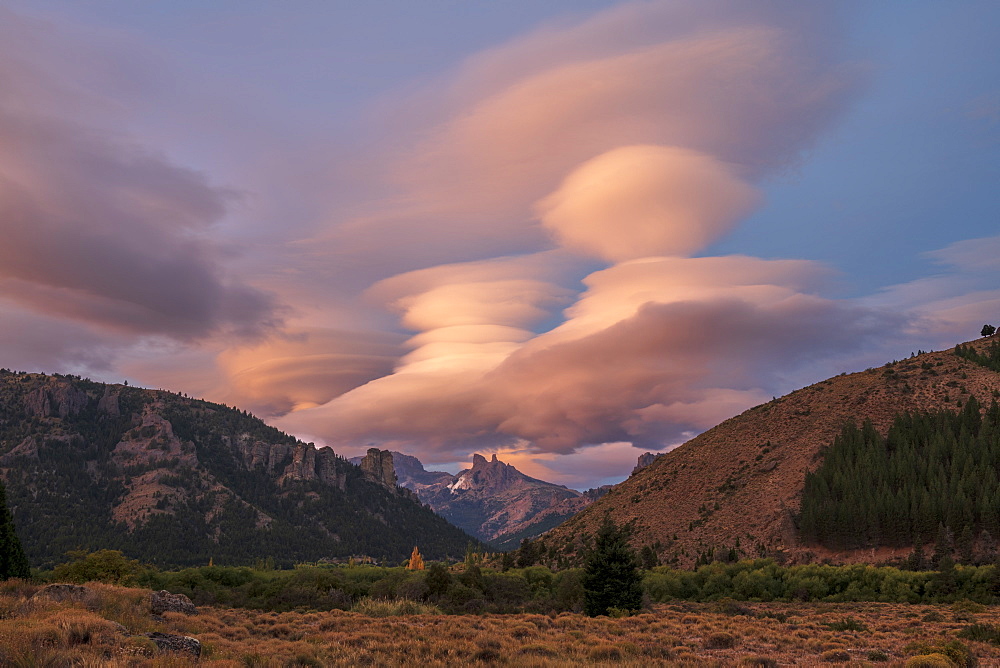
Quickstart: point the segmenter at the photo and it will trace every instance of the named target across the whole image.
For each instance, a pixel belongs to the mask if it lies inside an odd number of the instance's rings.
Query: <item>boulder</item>
[[[158,632],[142,634],[146,637],[150,638],[156,645],[160,652],[171,652],[186,653],[190,654],[196,658],[200,657],[201,651],[201,644],[199,640],[188,636],[183,636]]]
[[[191,615],[198,614],[197,608],[188,597],[182,594],[173,594],[164,590],[152,593],[151,600],[151,612],[155,615],[160,615],[165,612],[176,612]]]

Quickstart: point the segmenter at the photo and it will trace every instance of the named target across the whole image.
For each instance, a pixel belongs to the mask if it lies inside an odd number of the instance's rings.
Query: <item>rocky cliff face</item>
[[[398,481],[393,462],[393,454],[389,451],[385,451],[374,448],[370,448],[358,464],[360,469],[372,480],[390,488],[395,488]]]
[[[365,473],[331,451],[295,440],[242,411],[161,391],[96,383],[75,377],[20,373],[0,370],[0,475],[7,481],[8,501],[26,549],[35,566],[53,562],[72,549],[122,549],[131,556],[164,565],[205,564],[211,556],[218,563],[249,563],[269,556],[284,564],[357,554],[403,560],[416,544],[431,558],[462,555],[470,538],[422,506],[411,491],[396,487],[391,453],[373,452]]]

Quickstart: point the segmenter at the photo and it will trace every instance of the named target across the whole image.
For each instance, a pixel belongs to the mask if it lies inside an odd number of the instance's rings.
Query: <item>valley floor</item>
[[[373,605],[369,614],[341,611],[276,613],[204,607],[194,616],[166,612],[160,619],[149,615],[149,591],[94,584],[87,600],[60,603],[29,598],[38,587],[6,582],[0,589],[0,666],[176,667],[196,664],[204,667],[365,666],[427,666],[486,665],[539,666],[613,665],[753,666],[854,664],[904,666],[912,656],[938,651],[955,657],[966,650],[978,658],[978,666],[1000,666],[1000,646],[968,637],[971,626],[981,637],[1000,622],[1000,607],[984,607],[969,602],[937,606],[870,603],[746,603],[730,601],[657,605],[651,610],[629,618],[590,618],[577,614],[461,615],[421,614],[374,616],[394,612],[393,604]],[[156,631],[196,637],[202,644],[202,660],[157,652],[151,641],[137,634]]]

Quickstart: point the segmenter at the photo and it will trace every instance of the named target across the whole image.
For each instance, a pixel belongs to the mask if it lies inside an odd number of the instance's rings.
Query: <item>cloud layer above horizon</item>
[[[475,55],[436,79],[379,100],[362,161],[344,155],[314,162],[311,183],[329,180],[337,202],[283,168],[295,155],[245,167],[260,191],[189,167],[103,119],[106,100],[82,93],[43,45],[62,39],[54,27],[5,12],[0,27],[0,235],[0,297],[6,365],[129,378],[247,407],[291,432],[352,455],[374,443],[416,455],[427,462],[466,462],[473,452],[501,451],[559,481],[582,486],[602,478],[599,467],[558,465],[568,453],[625,464],[634,448],[663,450],[757,403],[855,363],[870,363],[910,342],[955,343],[986,313],[1000,313],[996,238],[956,243],[927,255],[940,272],[862,297],[840,298],[837,271],[813,260],[712,254],[712,247],[766,205],[765,183],[798,167],[870,84],[869,67],[849,58],[840,40],[841,12],[795,2],[639,2],[620,5],[572,22],[552,23]],[[254,234],[240,235],[240,220],[299,187],[310,201],[302,220],[254,220]]]

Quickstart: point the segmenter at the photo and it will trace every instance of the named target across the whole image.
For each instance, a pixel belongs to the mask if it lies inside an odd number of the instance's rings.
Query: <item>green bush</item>
[[[960,638],[981,642],[987,642],[993,644],[1000,645],[1000,629],[993,625],[976,623],[961,630],[957,635]]]
[[[128,559],[118,550],[100,550],[95,552],[75,551],[67,553],[71,560],[57,566],[52,570],[50,578],[55,581],[62,582],[82,583],[91,581],[130,586],[136,585],[143,568],[139,561]]]
[[[972,668],[977,665],[977,660],[967,646],[957,640],[946,641],[942,640],[935,643],[921,642],[912,643],[904,648],[906,652],[913,652],[917,655],[907,662],[906,666],[911,666],[910,662],[916,659],[920,659],[932,661],[937,659],[927,657],[943,656],[954,666],[961,668]],[[942,665],[937,663],[924,664],[916,663],[912,666],[926,665],[931,666]]]

